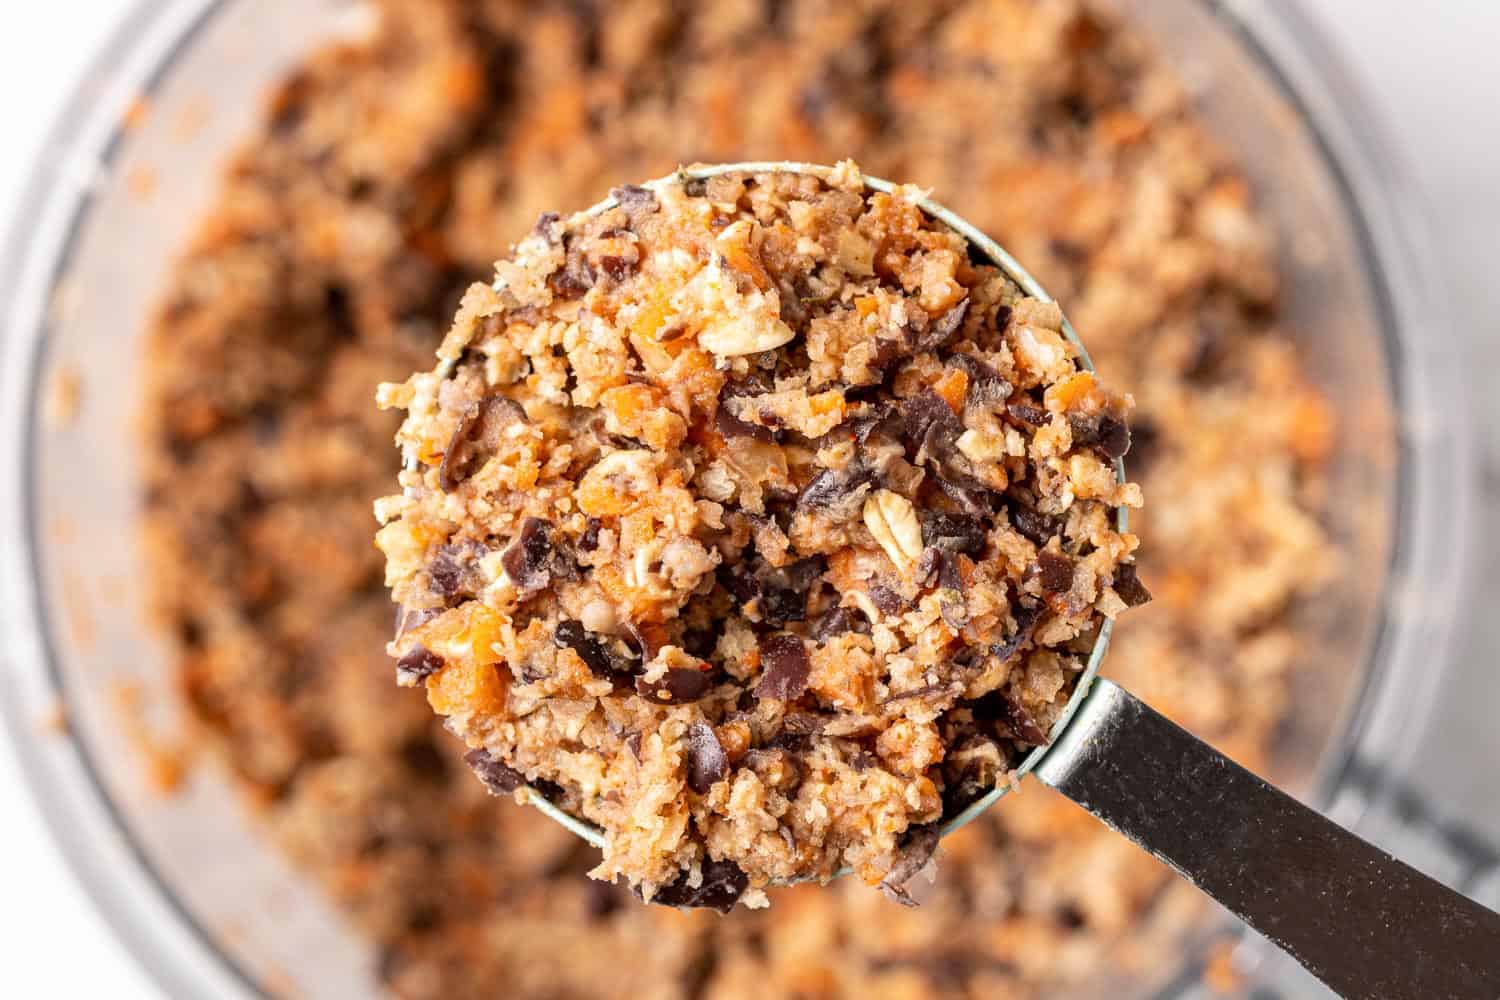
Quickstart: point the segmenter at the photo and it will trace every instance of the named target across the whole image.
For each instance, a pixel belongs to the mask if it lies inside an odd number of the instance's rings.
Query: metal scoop
[[[1111,637],[1112,622],[1103,623],[1086,668],[1045,746],[1034,748],[1017,767],[1018,777],[1030,772],[1151,853],[1285,951],[1340,995],[1375,1000],[1500,997],[1500,915],[1422,874],[1262,780],[1097,673]],[[919,209],[959,233],[1033,297],[1049,303],[1053,299],[1010,254],[965,219],[926,198]],[[826,177],[830,167],[796,162],[744,162],[686,168],[643,185],[650,189],[727,173],[787,172]],[[603,848],[603,831],[556,806],[532,787],[522,786],[524,800],[590,844]],[[1009,791],[1005,783],[941,825],[944,836],[972,821]],[[1083,367],[1094,368],[1075,329],[1064,319],[1064,334],[1078,347]],[[866,187],[890,193],[897,185],[866,175]],[[611,196],[585,212],[594,215],[618,204]],[[1118,528],[1126,531],[1127,513],[1117,510]],[[1115,463],[1117,479],[1125,481],[1123,461]]]

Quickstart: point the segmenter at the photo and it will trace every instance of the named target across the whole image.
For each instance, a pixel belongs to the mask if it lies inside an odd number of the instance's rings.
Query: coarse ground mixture
[[[855,157],[869,172],[930,186],[1019,257],[1068,308],[1106,377],[1136,397],[1130,468],[1154,503],[1133,521],[1154,603],[1123,617],[1108,662],[1111,676],[1254,768],[1265,764],[1287,701],[1298,640],[1286,612],[1315,592],[1331,553],[1316,512],[1332,435],[1329,409],[1277,327],[1277,275],[1247,185],[1198,124],[1175,78],[1127,28],[1067,0],[992,0],[943,4],[738,2],[584,4],[391,0],[376,39],[311,55],[274,95],[264,127],[239,155],[164,299],[147,366],[148,535],[155,602],[178,647],[175,677],[207,740],[257,802],[268,834],[369,936],[390,989],[406,997],[490,997],[501,982],[514,997],[1027,996],[1062,993],[1094,977],[1169,976],[1181,957],[1173,935],[1200,926],[1198,900],[1155,863],[1063,799],[1033,785],[943,844],[940,877],[909,911],[854,882],[776,891],[773,908],[721,916],[634,905],[625,890],[581,877],[599,855],[537,813],[487,796],[419,694],[390,684],[391,607],[369,531],[370,503],[390,490],[390,443],[399,419],[371,406],[369,386],[426,367],[467,286],[490,275],[496,248],[521,238],[547,206],[591,204],[622,177],[658,177],[682,162]]]
[[[497,268],[497,283],[470,288],[433,370],[380,388],[382,406],[403,409],[401,492],[376,503],[387,582],[403,612],[392,651],[401,683],[423,689],[481,779],[499,795],[529,784],[605,833],[597,879],[626,881],[649,901],[721,909],[766,903],[767,885],[833,877],[847,867],[909,905],[905,883],[931,859],[941,824],[1002,782],[1058,721],[1107,617],[1148,599],[1130,559],[1137,539],[1116,532],[1115,507],[1139,505],[1139,487],[1117,483],[1114,462],[1129,451],[1126,405],[1080,366],[1057,305],[1029,297],[963,237],[924,215],[918,189],[870,190],[849,160],[826,175],[733,172],[615,189],[612,206],[566,219],[550,212]]]

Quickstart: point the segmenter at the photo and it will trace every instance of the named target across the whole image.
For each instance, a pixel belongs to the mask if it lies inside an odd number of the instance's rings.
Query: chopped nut
[[[921,526],[914,507],[909,500],[889,490],[879,490],[864,502],[863,516],[866,526],[894,564],[904,572],[909,572],[923,553],[923,544]]]

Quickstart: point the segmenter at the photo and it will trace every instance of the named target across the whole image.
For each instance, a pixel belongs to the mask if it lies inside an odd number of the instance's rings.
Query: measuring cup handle
[[[1044,781],[1153,854],[1284,950],[1340,995],[1375,1000],[1500,997],[1500,915],[1416,871],[1255,776],[1113,683],[1097,678],[1072,721],[1034,772]]]

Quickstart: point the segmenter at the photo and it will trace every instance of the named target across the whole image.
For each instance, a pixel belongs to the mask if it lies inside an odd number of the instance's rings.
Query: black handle
[[[1035,770],[1040,778],[1155,855],[1283,949],[1341,996],[1373,1000],[1500,999],[1500,915],[1416,871],[1255,776],[1112,683],[1097,679],[1072,722]]]

